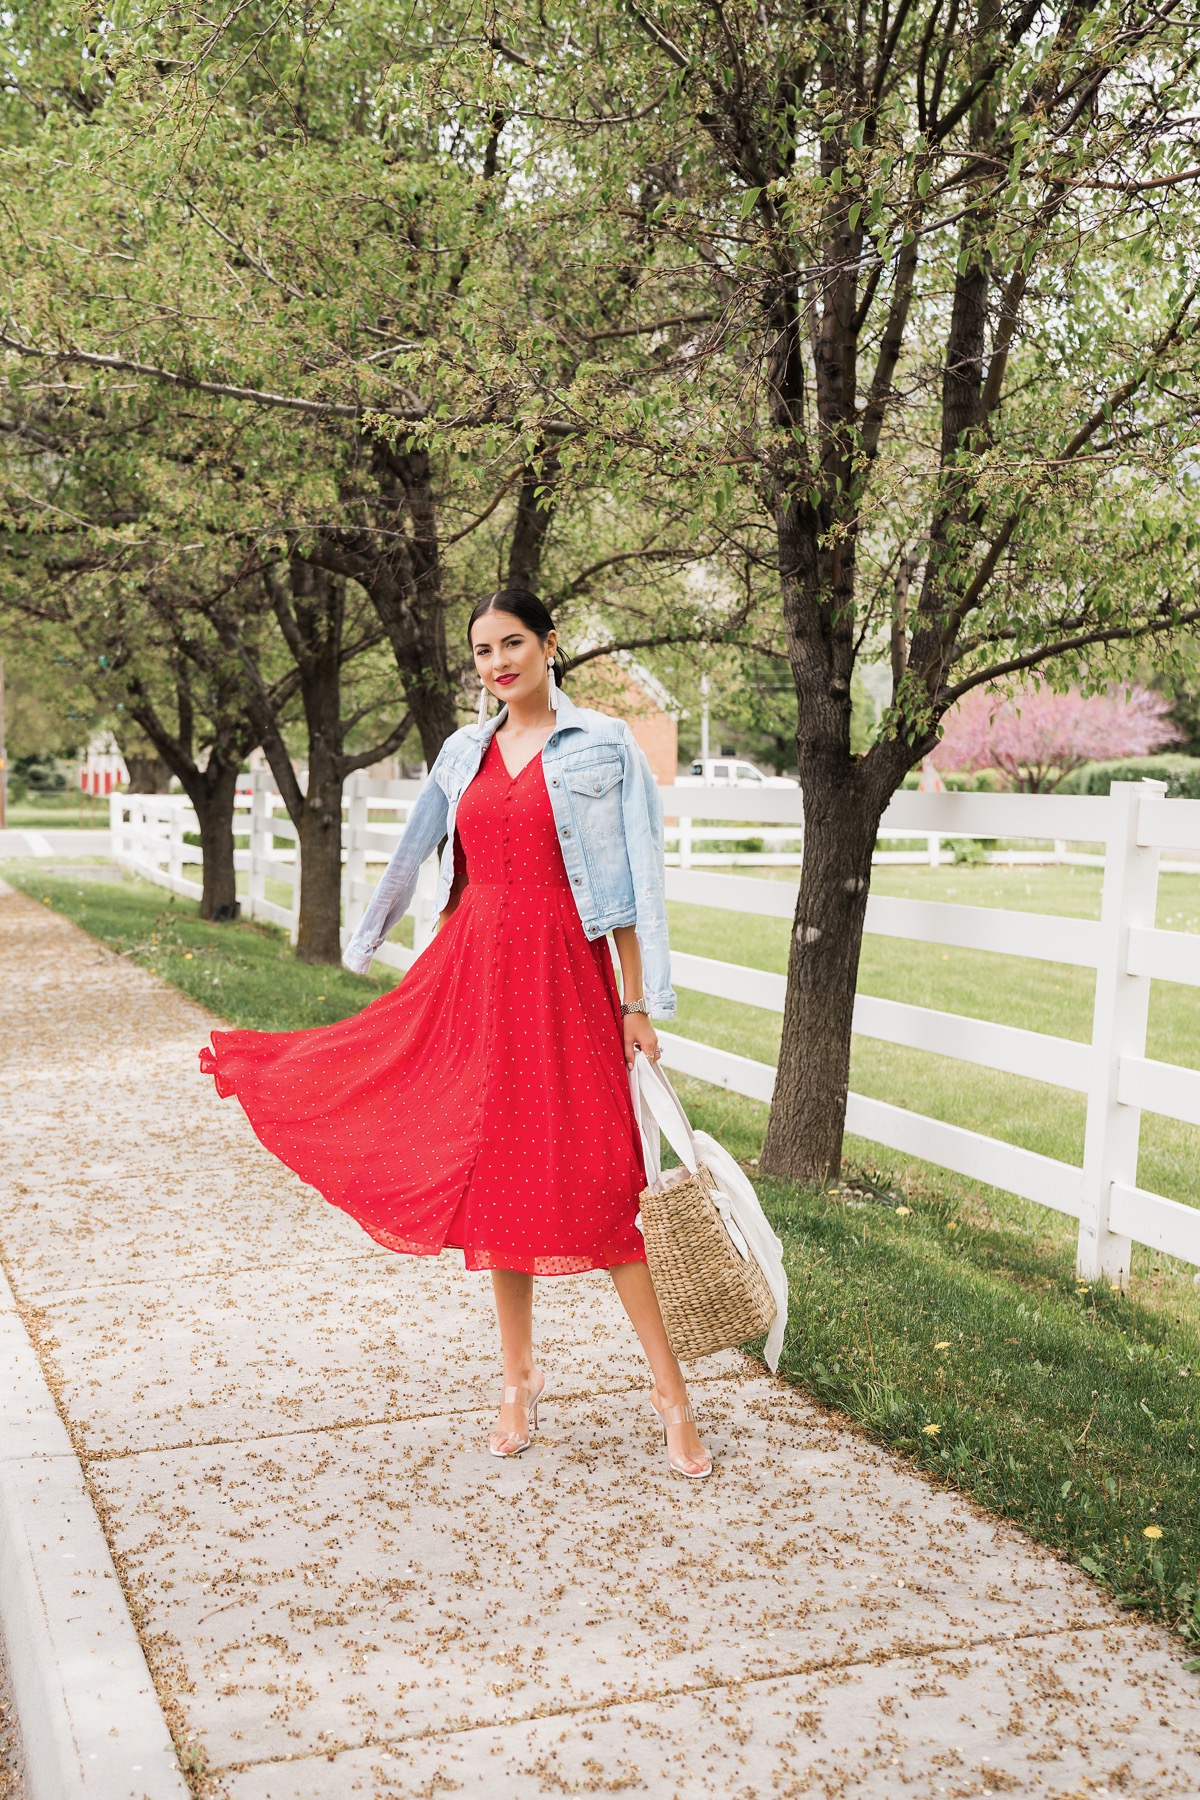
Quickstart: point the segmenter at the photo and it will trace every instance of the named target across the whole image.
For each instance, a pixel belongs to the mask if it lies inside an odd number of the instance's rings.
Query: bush
[[[692,844],[692,853],[722,853],[759,854],[765,851],[765,840],[760,837],[743,837],[745,838],[713,840],[697,839]]]
[[[7,802],[12,805],[20,804],[26,800],[28,791],[25,779],[21,776],[10,772],[7,785]]]
[[[1114,781],[1137,781],[1148,779],[1166,781],[1168,797],[1200,798],[1200,758],[1169,752],[1154,756],[1095,762],[1083,765],[1064,780],[1059,792],[1107,796]]]
[[[997,771],[992,769],[983,769],[975,771],[940,771],[947,792],[1003,792],[1005,784]],[[915,791],[919,787],[921,770],[915,769],[908,772],[901,785],[904,791]]]
[[[994,838],[956,838],[944,839],[944,846],[952,851],[955,865],[977,866],[987,863],[989,853],[994,850],[998,841]]]
[[[22,770],[28,793],[41,794],[65,791],[67,784],[66,772],[51,762],[41,762],[33,761],[26,764]]]

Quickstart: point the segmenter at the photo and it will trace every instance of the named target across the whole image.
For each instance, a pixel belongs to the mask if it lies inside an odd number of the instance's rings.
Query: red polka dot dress
[[[467,884],[455,910],[397,987],[351,1018],[328,1027],[280,1033],[218,1029],[199,1056],[222,1096],[236,1094],[260,1140],[287,1165],[391,1250],[423,1256],[461,1247],[468,1267],[556,1275],[646,1260],[634,1219],[646,1178],[625,1068],[620,1000],[606,938],[586,939],[560,852],[540,754],[510,777],[493,734],[479,771],[458,802],[455,850],[458,867],[465,852]]]

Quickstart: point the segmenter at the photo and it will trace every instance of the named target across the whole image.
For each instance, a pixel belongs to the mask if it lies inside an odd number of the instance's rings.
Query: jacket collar
[[[573,729],[586,729],[586,722],[582,716],[583,709],[574,704],[560,686],[557,695],[558,704],[555,729],[555,733]],[[494,717],[487,720],[482,727],[476,724],[467,728],[480,744],[486,746],[492,736],[507,716],[508,708],[505,702]]]

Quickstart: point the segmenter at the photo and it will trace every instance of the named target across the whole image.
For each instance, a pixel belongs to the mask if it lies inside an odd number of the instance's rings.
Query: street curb
[[[0,1268],[0,1603],[0,1636],[5,1644],[29,1800],[190,1800],[125,1597],[81,1469],[4,1274]]]

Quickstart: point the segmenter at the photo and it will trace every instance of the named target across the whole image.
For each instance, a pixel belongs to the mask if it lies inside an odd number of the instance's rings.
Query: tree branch
[[[294,612],[282,585],[276,577],[272,566],[262,570],[263,586],[282,635],[299,669],[306,671],[312,659]]]
[[[227,383],[210,381],[129,358],[92,353],[75,348],[49,349],[30,344],[0,330],[0,345],[22,356],[57,365],[76,364],[110,372],[127,373],[218,398],[229,398],[291,411],[310,417],[342,419],[362,424],[370,415],[414,425],[425,423],[430,416],[425,408],[402,409],[306,398]],[[438,420],[439,428],[482,429],[514,425],[522,422],[501,417],[486,407],[481,412]],[[566,420],[538,420],[537,429],[548,436],[564,438],[576,436],[582,427]]]
[[[20,355],[54,364],[77,364],[111,372],[130,373],[215,397],[245,400],[316,417],[334,417],[355,420],[362,418],[364,409],[361,405],[312,400],[232,384],[208,381],[128,358],[88,352],[74,348],[53,350],[31,345],[0,330],[0,344]]]
[[[865,454],[872,460],[877,453],[893,378],[902,351],[904,334],[915,286],[919,239],[915,232],[910,242],[902,248],[897,264],[896,283],[863,416],[862,441]]]
[[[1041,477],[1013,508],[989,547],[959,603],[950,614],[941,634],[942,651],[953,642],[965,618],[978,602],[991,579],[1002,555],[1050,469],[1056,469],[1074,460],[1114,411],[1132,397],[1143,384],[1151,367],[1176,340],[1200,288],[1200,283],[1194,283],[1185,295],[1174,317],[1150,352],[1142,366],[1110,392],[1109,396],[1078,428],[1056,458],[1048,462]]]
[[[689,643],[707,643],[726,639],[728,633],[743,621],[748,606],[728,620],[722,621],[702,630],[677,632],[667,632],[639,638],[628,638],[596,646],[566,661],[567,674],[588,662],[607,655],[642,649]]]
[[[584,342],[593,343],[605,340],[622,339],[693,324],[711,323],[720,318],[723,314],[711,312],[699,312],[673,316],[643,324],[607,329],[584,334]]]
[[[645,549],[619,553],[603,559],[590,566],[556,594],[557,601],[578,593],[588,586],[594,577],[608,568],[628,562],[641,560],[690,562],[696,560],[696,553],[681,549]]]
[[[645,33],[678,69],[686,72],[691,69],[690,59],[681,51],[664,32],[635,5],[629,4],[628,10]]]
[[[1102,627],[1031,650],[1023,655],[974,673],[947,691],[944,697],[947,708],[976,687],[1037,666],[1059,655],[1065,655],[1093,645],[1125,641],[1135,641],[1145,636],[1173,631],[1200,621],[1200,605],[1179,612],[1170,618],[1155,618],[1136,625]]]
[[[386,738],[368,750],[352,755],[344,755],[339,760],[339,767],[343,777],[395,753],[401,746],[412,729],[413,719],[410,711]]]

